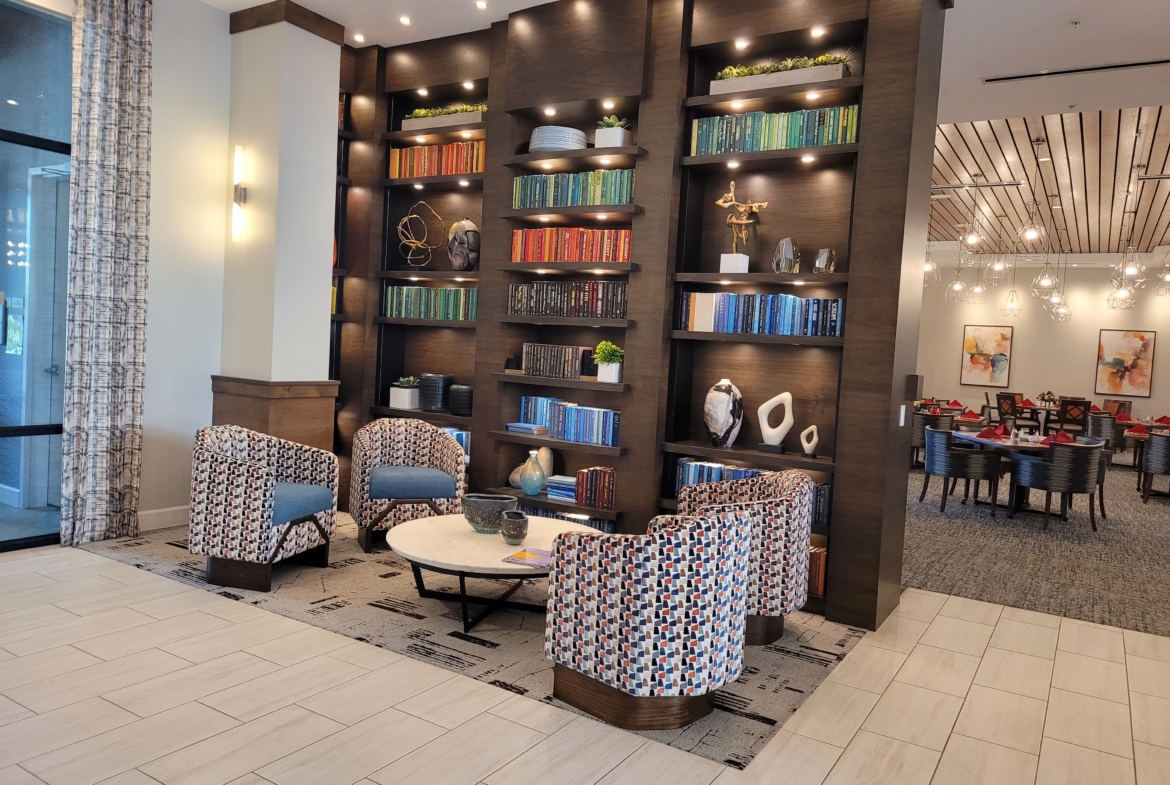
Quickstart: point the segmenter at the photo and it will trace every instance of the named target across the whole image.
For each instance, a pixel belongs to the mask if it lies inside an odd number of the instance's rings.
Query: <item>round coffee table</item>
[[[388,546],[411,564],[420,598],[460,601],[464,633],[469,632],[495,610],[506,608],[544,613],[547,607],[508,599],[527,579],[548,577],[549,567],[504,562],[505,558],[525,549],[551,550],[555,537],[562,532],[598,533],[596,529],[561,520],[529,516],[529,532],[520,546],[507,545],[500,534],[482,534],[475,531],[461,514],[422,518],[397,525],[389,530],[386,537]],[[467,578],[490,579],[516,579],[516,583],[498,598],[486,598],[467,595],[466,582]],[[422,574],[423,570],[459,577],[459,593],[426,589]],[[474,617],[469,617],[468,604],[488,606]]]

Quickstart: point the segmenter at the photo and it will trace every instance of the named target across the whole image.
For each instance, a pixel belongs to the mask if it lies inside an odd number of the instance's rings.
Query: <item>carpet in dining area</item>
[[[462,631],[459,603],[419,598],[409,564],[387,549],[365,555],[356,544],[356,527],[348,515],[341,514],[327,569],[278,564],[274,572],[272,593],[262,593],[211,586],[204,579],[204,559],[188,553],[185,527],[148,532],[141,537],[92,543],[84,547],[107,557],[442,667],[513,692],[575,711],[552,697],[552,664],[544,656],[544,615],[508,609],[491,615],[468,635]],[[864,630],[829,622],[820,616],[800,612],[787,617],[784,638],[767,647],[747,647],[741,678],[717,692],[715,712],[681,730],[641,732],[643,736],[739,769],[746,765],[864,635]],[[547,580],[528,581],[513,598],[543,604],[547,596]],[[469,593],[496,596],[509,584],[492,581],[468,581]],[[424,572],[428,588],[457,592],[457,578]]]
[[[919,501],[923,480],[922,470],[913,470],[909,480],[902,585],[1159,635],[1170,636],[1170,498],[1153,498],[1145,505],[1136,491],[1136,473],[1125,453],[1108,473],[1106,483],[1106,520],[1097,515],[1098,532],[1091,531],[1087,496],[1077,496],[1067,522],[1053,514],[1047,531],[1042,531],[1042,516],[1023,512],[1010,520],[1002,507],[992,519],[988,506],[962,505],[963,481],[948,501],[945,514],[939,511],[942,480],[934,477],[924,503]],[[1007,477],[1001,483],[999,503],[1007,502]],[[1033,491],[1031,505],[1043,505],[1044,493]],[[1165,478],[1158,479],[1157,487],[1165,489]]]

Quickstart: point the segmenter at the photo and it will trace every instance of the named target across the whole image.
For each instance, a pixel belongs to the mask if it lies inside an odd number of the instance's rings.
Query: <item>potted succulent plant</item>
[[[455,103],[444,107],[436,107],[416,109],[403,120],[401,128],[404,131],[416,131],[435,128],[483,122],[483,116],[488,109],[485,103],[469,104]]]
[[[629,121],[625,118],[620,119],[615,115],[601,118],[598,122],[598,128],[595,134],[595,148],[623,147],[631,144],[632,137],[629,128]]]
[[[841,79],[849,76],[850,52],[842,54],[825,54],[814,58],[806,57],[787,58],[779,62],[771,62],[748,66],[729,66],[720,71],[710,85],[709,93],[712,95]]]
[[[624,359],[624,350],[610,341],[603,340],[596,347],[594,351],[594,360],[598,367],[597,378],[598,382],[621,383],[622,367]]]
[[[412,376],[406,376],[398,379],[391,387],[389,404],[391,408],[411,410],[420,408],[419,395],[419,379]]]

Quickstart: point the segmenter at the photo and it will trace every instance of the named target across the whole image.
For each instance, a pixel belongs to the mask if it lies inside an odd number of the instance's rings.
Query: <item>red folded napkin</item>
[[[1126,413],[1123,412],[1116,415],[1116,422],[1124,423],[1133,422],[1132,418]]]
[[[933,415],[940,415],[942,414],[942,410],[937,406],[936,406],[931,409],[929,413]]]
[[[978,433],[978,438],[987,439],[993,439],[1003,435],[995,429],[989,427]]]
[[[1035,407],[1036,405],[1029,399],[1025,399],[1020,405],[1024,407]]]
[[[1052,444],[1056,440],[1055,435],[1051,435],[1044,438],[1040,443],[1041,445],[1048,446]]]
[[[1149,430],[1143,425],[1139,423],[1126,431],[1126,434],[1141,435],[1149,435]]]
[[[1102,411],[1097,405],[1093,404],[1091,407],[1090,411],[1094,413],[1101,413]]]
[[[1055,434],[1054,441],[1060,443],[1075,443],[1075,439],[1067,433],[1062,430]]]
[[[1004,424],[1002,424],[995,429],[995,433],[999,436],[1005,436],[1009,435],[1009,431]]]
[[[981,420],[982,416],[972,411],[967,411],[960,415],[959,419],[970,420]]]
[[[921,402],[923,404],[932,404],[934,403],[934,399],[932,398],[923,398]]]
[[[1162,424],[1170,424],[1170,416],[1163,416],[1158,418],[1155,422]]]
[[[957,400],[952,400],[949,405],[952,407],[961,408],[964,406]]]

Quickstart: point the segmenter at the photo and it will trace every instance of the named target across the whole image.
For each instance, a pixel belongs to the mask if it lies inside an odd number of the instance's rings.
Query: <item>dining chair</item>
[[[1132,401],[1127,400],[1109,399],[1104,399],[1102,408],[1107,413],[1116,416],[1122,413],[1132,416]]]
[[[991,517],[995,517],[1001,466],[999,454],[992,450],[971,450],[952,447],[953,432],[926,426],[924,433],[925,437],[924,483],[919,502],[924,502],[932,476],[943,477],[943,485],[940,512],[945,512],[947,500],[958,479],[966,480],[964,497],[962,503],[966,503],[970,493],[970,481],[975,480],[975,503],[978,503],[980,482],[985,480],[989,483],[991,502]],[[952,479],[951,490],[948,490],[948,479]]]
[[[1009,494],[1009,518],[1014,516],[1017,496],[1022,488],[1041,490],[1045,492],[1044,531],[1048,528],[1053,493],[1059,494],[1061,505],[1060,516],[1065,520],[1074,494],[1085,494],[1089,495],[1089,509],[1090,521],[1093,531],[1097,531],[1094,505],[1100,479],[1102,446],[1094,444],[1066,443],[1052,443],[1047,455],[1026,455],[1018,452],[1012,455],[1012,469],[1011,490]]]
[[[1081,444],[1096,445],[1102,447],[1097,484],[1097,500],[1102,519],[1107,520],[1105,504],[1105,485],[1108,469],[1111,464],[1112,453],[1107,439],[1097,436],[1077,436],[1076,441]]]
[[[1132,458],[1132,466],[1140,471],[1138,463],[1138,447],[1141,442],[1126,435],[1126,431],[1133,427],[1136,423],[1132,420],[1123,422],[1114,417],[1113,438],[1112,442],[1114,452],[1130,451]]]
[[[1091,412],[1088,421],[1088,436],[1102,439],[1108,463],[1112,467],[1116,422],[1113,416],[1104,412],[1096,413]]]
[[[912,449],[911,462],[912,467],[919,465],[919,451],[925,447],[925,428],[930,427],[940,430],[950,431],[954,429],[954,416],[950,414],[930,414],[926,412],[914,412],[912,416],[912,434],[911,445]]]
[[[1088,432],[1088,420],[1092,402],[1082,399],[1064,398],[1060,400],[1055,422],[1050,416],[1043,429],[1046,434],[1056,431],[1063,430],[1072,436],[1083,435]]]
[[[1019,407],[1022,402],[1018,393],[997,393],[996,397],[997,403],[997,409],[1001,423],[1006,425],[1010,428],[1031,428],[1039,432],[1040,428],[1039,420],[1025,415]]]
[[[1150,434],[1149,442],[1146,447],[1142,467],[1142,497],[1143,503],[1148,503],[1153,481],[1155,475],[1170,475],[1170,434],[1163,434],[1154,432]]]
[[[998,425],[1000,421],[997,407],[991,401],[989,392],[984,391],[985,403],[981,408],[981,415],[986,418],[989,424]]]

